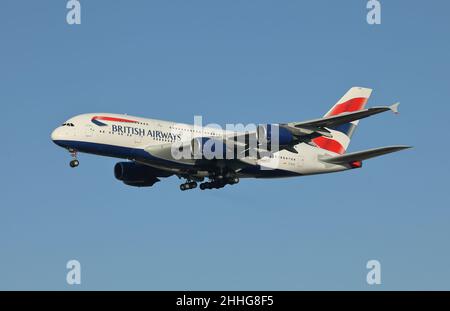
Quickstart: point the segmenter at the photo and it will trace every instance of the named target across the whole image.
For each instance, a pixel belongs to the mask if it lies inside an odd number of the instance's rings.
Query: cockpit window
[[[63,123],[62,126],[65,126],[74,127],[74,124],[72,123]]]

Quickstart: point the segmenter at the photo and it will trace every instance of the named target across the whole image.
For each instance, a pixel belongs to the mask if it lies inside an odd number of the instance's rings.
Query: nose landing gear
[[[71,160],[69,164],[70,164],[70,167],[75,168],[75,167],[79,166],[79,161],[77,159],[77,151],[75,150],[69,149],[70,154],[73,159]]]

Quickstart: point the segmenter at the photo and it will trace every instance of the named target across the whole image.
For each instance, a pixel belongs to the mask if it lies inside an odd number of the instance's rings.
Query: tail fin
[[[318,147],[340,154],[344,154],[350,142],[350,140],[357,126],[359,121],[354,121],[349,123],[343,124],[330,129],[333,138],[328,138],[323,136],[313,139],[313,141]],[[371,94],[372,89],[359,87],[353,87],[324,115],[327,117],[342,114],[340,113],[351,112],[363,109]]]

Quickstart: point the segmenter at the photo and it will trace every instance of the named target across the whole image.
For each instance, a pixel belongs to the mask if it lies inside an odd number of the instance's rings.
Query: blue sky
[[[450,89],[449,1],[382,1],[382,25],[371,26],[366,23],[366,1],[171,1],[82,1],[82,25],[70,26],[66,23],[66,1],[7,1],[0,3],[0,103],[3,112],[0,193],[0,289],[42,289],[249,290],[350,290],[450,289],[450,247],[450,206],[448,197],[449,147],[447,141]],[[414,149],[368,161],[362,169],[343,173],[282,180],[247,180],[219,191],[178,191],[179,180],[173,177],[150,188],[135,189],[124,185],[113,178],[115,159],[81,155],[78,169],[69,168],[69,154],[49,141],[52,129],[73,115],[88,112],[117,112],[191,123],[194,115],[203,115],[205,123],[295,122],[322,116],[352,85],[372,87],[374,91],[368,105],[383,105],[401,101],[400,116],[385,114],[363,120],[352,140],[350,151],[394,144],[413,144]],[[66,284],[66,261],[77,258],[82,265],[82,284],[74,287]],[[382,286],[369,286],[366,282],[366,262],[372,258],[381,262]]]

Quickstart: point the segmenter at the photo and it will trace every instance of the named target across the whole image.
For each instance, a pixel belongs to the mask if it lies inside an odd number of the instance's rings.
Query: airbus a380
[[[358,124],[359,120],[386,111],[398,112],[398,103],[388,106],[364,108],[373,90],[367,88],[353,87],[321,118],[302,122],[258,125],[254,130],[236,131],[224,130],[213,127],[205,127],[111,113],[93,113],[78,115],[69,119],[51,133],[51,138],[54,143],[68,150],[73,158],[70,162],[70,167],[77,167],[79,163],[77,156],[78,152],[127,159],[116,164],[114,168],[114,176],[127,185],[141,187],[151,187],[162,178],[174,175],[187,181],[180,185],[181,190],[197,188],[197,182],[201,182],[200,189],[212,189],[238,183],[241,178],[273,178],[301,176],[342,171],[362,167],[362,161],[385,154],[405,149],[411,147],[402,145],[377,148],[358,152],[346,153],[351,138]],[[203,153],[207,146],[213,156]]]

